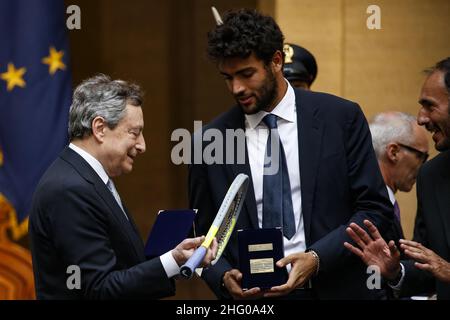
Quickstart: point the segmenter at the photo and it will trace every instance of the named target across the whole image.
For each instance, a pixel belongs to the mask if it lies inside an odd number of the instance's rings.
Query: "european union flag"
[[[21,0],[0,0],[0,215],[8,214],[10,226],[16,239],[23,235],[27,230],[27,218],[33,192],[42,174],[68,142],[67,126],[71,95],[71,75],[68,68],[69,60],[67,31],[65,23],[66,15],[63,0],[41,0],[37,1]]]

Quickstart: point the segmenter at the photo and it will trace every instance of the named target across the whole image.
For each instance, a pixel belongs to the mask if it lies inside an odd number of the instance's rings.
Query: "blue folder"
[[[185,209],[181,210],[163,210],[159,211],[158,215],[151,231],[148,237],[145,248],[145,254],[147,258],[151,258],[159,256],[171,250],[189,236],[190,230],[194,228],[194,233],[195,235],[194,221],[196,210],[194,209]]]

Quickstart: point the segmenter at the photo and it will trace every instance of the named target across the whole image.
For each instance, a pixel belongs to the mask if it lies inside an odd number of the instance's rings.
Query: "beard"
[[[435,146],[436,150],[441,152],[444,151],[450,150],[450,115],[446,122],[443,126],[441,131],[444,137],[443,138],[440,142],[435,144]]]
[[[247,114],[255,114],[262,110],[267,111],[271,109],[272,105],[276,98],[278,93],[278,85],[275,76],[271,70],[267,67],[267,76],[260,88],[258,88],[256,92],[258,96],[254,95],[256,102],[253,106],[246,107],[240,104],[239,100],[242,96],[240,95],[235,97],[236,100],[246,115]]]
[[[437,128],[439,132],[442,136],[443,136],[441,140],[436,142],[435,143],[435,149],[440,152],[450,150],[450,105],[449,103],[449,108],[448,115],[447,119],[439,123],[432,123],[431,126],[427,124],[426,128],[431,132],[436,131]]]

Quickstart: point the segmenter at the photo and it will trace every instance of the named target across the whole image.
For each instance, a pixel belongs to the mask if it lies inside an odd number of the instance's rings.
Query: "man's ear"
[[[97,141],[102,142],[103,142],[104,137],[106,128],[107,128],[107,124],[103,117],[98,116],[94,118],[92,122],[92,134]]]
[[[283,55],[281,51],[277,50],[274,54],[272,58],[272,64],[273,70],[274,72],[278,72],[282,71],[283,65]]]
[[[391,162],[396,163],[398,162],[399,158],[400,147],[399,146],[397,143],[389,143],[386,147],[386,156]]]

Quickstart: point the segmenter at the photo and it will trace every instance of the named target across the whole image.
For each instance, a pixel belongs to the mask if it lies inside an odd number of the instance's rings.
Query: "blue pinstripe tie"
[[[284,235],[287,239],[291,239],[295,233],[296,229],[292,202],[291,189],[286,161],[286,157],[284,151],[279,135],[277,125],[277,115],[269,114],[263,118],[263,122],[270,128],[266,148],[264,165],[263,186],[263,228],[283,227],[283,231]],[[278,148],[274,148],[272,155],[272,146],[276,147],[277,143],[271,143],[273,138],[277,140],[273,142],[278,141]]]
[[[129,219],[125,212],[121,199],[113,182],[111,179],[109,179],[106,185],[114,197],[117,203],[122,210],[127,220],[129,220]]]
[[[400,211],[399,206],[397,201],[395,199],[394,206],[394,213],[396,217],[399,220],[397,221],[401,221],[400,216]]]

